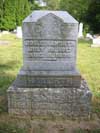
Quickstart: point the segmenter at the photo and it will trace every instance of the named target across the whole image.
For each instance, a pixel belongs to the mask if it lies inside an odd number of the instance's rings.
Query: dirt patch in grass
[[[15,127],[15,130],[19,132],[15,132],[17,133],[20,133],[20,131],[25,131],[25,133],[100,133],[100,120],[81,121],[69,120],[51,120],[47,119],[49,120],[39,119],[40,118],[31,120],[30,118],[22,119],[17,119],[19,118],[10,117],[7,113],[4,115],[0,116],[1,120],[0,118],[0,128],[5,131],[6,131],[8,127],[9,131],[13,131]],[[12,133],[14,132],[9,132]],[[18,127],[18,130],[17,129]]]
[[[77,132],[76,133],[80,131],[89,131],[87,132],[98,130],[100,131],[100,126],[99,122],[93,121],[86,121],[88,122],[84,121],[79,122],[77,121],[53,121],[55,122],[51,121],[45,121],[39,120],[41,121],[37,120],[39,121],[33,120],[35,121],[31,121],[31,129],[32,133],[73,133]]]
[[[1,46],[6,45],[8,45],[12,42],[8,41],[0,40],[0,45],[3,45]]]

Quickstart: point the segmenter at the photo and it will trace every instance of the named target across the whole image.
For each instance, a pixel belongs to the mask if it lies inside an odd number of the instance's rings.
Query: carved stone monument
[[[16,79],[8,90],[8,109],[10,114],[20,115],[43,116],[47,116],[52,115],[56,116],[77,117],[88,117],[90,113],[91,109],[91,99],[92,95],[87,85],[86,81],[82,79],[80,74],[76,68],[76,60],[77,46],[78,26],[78,22],[71,16],[67,12],[59,11],[35,11],[23,21],[23,50],[24,48],[23,57],[23,66],[20,71]]]

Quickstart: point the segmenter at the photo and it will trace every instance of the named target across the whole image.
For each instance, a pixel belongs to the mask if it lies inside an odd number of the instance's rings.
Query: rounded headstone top
[[[31,22],[36,22],[41,18],[49,14],[51,14],[55,15],[55,16],[60,18],[60,20],[61,18],[64,23],[78,23],[78,21],[73,18],[68,12],[64,11],[43,11],[39,10],[37,11],[33,11],[29,16],[24,19],[23,23],[26,22],[24,23]]]

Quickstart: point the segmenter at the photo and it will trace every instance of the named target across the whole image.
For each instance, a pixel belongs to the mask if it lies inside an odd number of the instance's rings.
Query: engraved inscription
[[[50,40],[52,41],[44,40],[26,40],[24,43],[24,58],[31,61],[31,60],[35,61],[34,60],[46,61],[51,60],[66,60],[67,57],[67,59],[71,59],[73,58],[74,60],[75,54],[75,43],[77,42],[73,41],[60,41]]]
[[[33,77],[27,76],[27,80],[26,78],[27,82],[27,86],[31,86],[32,85],[33,86],[34,84],[34,87],[59,87],[57,86],[61,87],[72,86],[74,81],[75,80],[71,77],[61,78],[52,78],[48,77],[44,78],[43,77],[41,78],[37,77]]]

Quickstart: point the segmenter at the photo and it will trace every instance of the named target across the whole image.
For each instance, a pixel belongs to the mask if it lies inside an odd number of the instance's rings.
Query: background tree
[[[7,30],[11,30],[15,28],[16,26],[16,20],[15,13],[16,7],[15,9],[16,4],[15,6],[15,1],[13,0],[5,0],[4,3],[2,1],[3,5],[3,9],[2,18],[1,17],[2,21],[2,24],[1,22],[2,26],[2,29]]]
[[[44,0],[47,4],[47,9],[50,10],[59,10],[59,4],[60,0]]]
[[[16,26],[20,26],[22,24],[22,20],[30,13],[30,5],[28,0],[0,0],[0,29],[3,30],[12,30],[16,28]]]
[[[87,1],[81,0],[73,0],[75,1],[71,0],[60,0],[60,9],[62,10],[66,10],[67,11],[79,21],[84,21],[84,14],[86,13],[89,3],[90,0],[85,0]]]
[[[90,4],[89,4],[87,12],[85,16],[85,21],[89,26],[89,30],[93,32],[94,33],[100,33],[100,0],[91,0]]]
[[[47,7],[40,7],[36,2],[35,4],[35,0],[0,0],[0,30],[12,30],[16,28],[16,26],[20,26],[22,24],[22,20],[32,11],[38,9],[58,10],[63,10],[67,11],[80,22],[83,22],[86,30],[87,28],[88,30],[87,26],[88,28],[89,26],[89,30],[93,31],[93,33],[100,33],[100,0],[85,0],[87,1],[81,0],[46,0],[43,1],[47,3]]]
[[[29,0],[30,8],[31,11],[36,10],[42,9],[41,8],[39,5],[39,4],[36,3],[35,0]]]
[[[3,0],[1,0],[0,5],[0,29],[2,29],[2,25],[3,13]]]
[[[21,25],[23,20],[30,12],[30,8],[28,0],[16,0],[16,25],[19,26]]]

